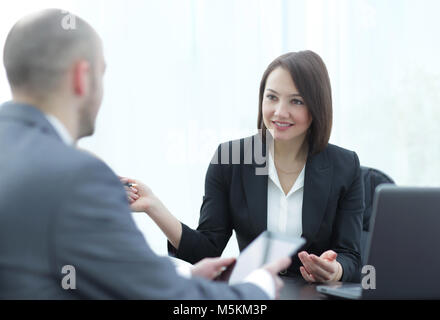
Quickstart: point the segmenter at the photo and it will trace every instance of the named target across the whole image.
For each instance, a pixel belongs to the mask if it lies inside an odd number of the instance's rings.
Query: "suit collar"
[[[260,175],[256,174],[256,167],[249,165],[244,165],[242,173],[242,181],[248,209],[249,219],[253,225],[254,233],[255,237],[267,230],[267,197],[268,179],[268,175]]]
[[[267,194],[269,167],[269,164],[266,158],[268,151],[266,147],[266,143],[262,141],[261,133],[244,139],[243,144],[244,164],[242,168],[242,182],[248,208],[249,219],[253,225],[254,235],[256,237],[267,229]]]
[[[7,118],[11,119],[25,123],[28,127],[36,127],[44,133],[55,137],[61,141],[63,141],[52,125],[48,120],[44,114],[34,106],[22,103],[8,102],[0,106],[0,118]]]
[[[303,237],[309,240],[314,239],[324,217],[331,189],[332,174],[332,170],[326,149],[322,152],[315,155],[310,155],[307,161],[305,176],[304,187],[303,210],[302,215]]]
[[[48,114],[44,116],[46,117],[46,119],[50,122],[52,126],[63,141],[66,145],[70,145],[68,146],[74,145],[74,141],[71,136],[64,124],[57,118],[52,115]]]

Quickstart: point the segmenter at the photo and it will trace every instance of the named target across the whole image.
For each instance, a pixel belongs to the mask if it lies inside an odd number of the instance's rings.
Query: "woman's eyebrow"
[[[281,95],[276,91],[272,89],[268,88],[267,88],[266,90],[274,93],[278,95]],[[296,97],[300,97],[302,98],[302,97],[299,93],[295,93],[288,96],[294,97],[292,96]]]

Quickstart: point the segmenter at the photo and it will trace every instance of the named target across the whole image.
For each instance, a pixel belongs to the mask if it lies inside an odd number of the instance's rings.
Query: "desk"
[[[280,277],[284,282],[284,286],[280,294],[280,300],[323,300],[328,298],[328,297],[316,291],[317,284],[310,284],[305,281],[300,275],[296,277]]]

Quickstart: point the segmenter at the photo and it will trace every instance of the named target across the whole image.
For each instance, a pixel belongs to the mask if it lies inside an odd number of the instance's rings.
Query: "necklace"
[[[292,171],[289,171],[281,169],[276,163],[275,161],[275,157],[273,155],[273,162],[276,169],[281,172],[287,175],[296,175],[300,174],[303,169],[305,164],[307,160],[307,157],[305,157],[304,162],[302,160],[301,163],[305,163],[300,167],[300,169]],[[308,147],[305,151],[303,150],[305,153],[303,154],[307,154]],[[274,155],[275,152],[275,151],[276,150],[272,149]]]
[[[275,164],[276,169],[282,172],[283,173],[291,175],[293,174],[297,174],[301,172],[302,170],[303,169],[299,170],[291,171],[286,171],[280,168]]]

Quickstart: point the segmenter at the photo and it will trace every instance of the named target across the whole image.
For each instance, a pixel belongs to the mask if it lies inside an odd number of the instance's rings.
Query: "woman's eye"
[[[267,95],[267,98],[272,101],[276,100],[276,97],[273,95]]]
[[[301,100],[295,99],[294,100],[293,98],[292,103],[298,105],[303,105],[304,104]]]

